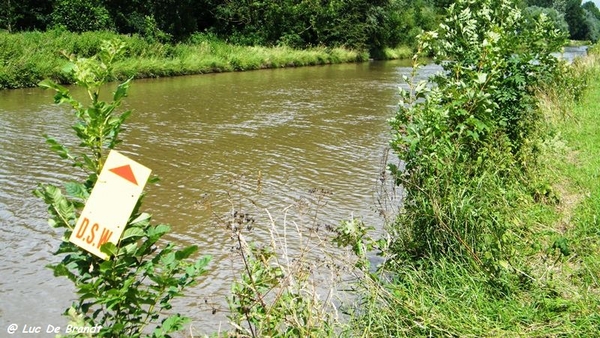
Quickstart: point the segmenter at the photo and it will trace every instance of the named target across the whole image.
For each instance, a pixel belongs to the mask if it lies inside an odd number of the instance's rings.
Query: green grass
[[[545,100],[545,112],[556,115],[549,119],[553,124],[542,157],[543,166],[535,179],[551,184],[552,197],[541,201],[523,195],[513,215],[509,233],[516,250],[503,269],[492,273],[464,263],[452,262],[444,259],[436,260],[406,258],[397,260],[389,276],[373,278],[366,276],[357,285],[362,296],[354,314],[349,336],[365,337],[596,337],[600,332],[600,81],[600,67],[589,62],[586,72],[591,72],[590,85],[579,103],[571,105],[572,110],[564,114],[564,105],[552,108],[552,102]]]
[[[588,46],[592,44],[591,41],[587,40],[569,40],[567,44],[567,46],[572,47]]]
[[[398,46],[400,47],[392,48],[385,48],[383,51],[383,58],[388,60],[395,59],[408,59],[412,57],[414,53],[413,49],[407,46]]]
[[[74,81],[61,70],[67,63],[66,55],[76,55],[82,57],[91,57],[99,51],[101,40],[120,39],[126,44],[125,56],[114,64],[114,74],[117,79],[174,76],[218,72],[251,70],[268,68],[291,67],[365,61],[370,57],[367,52],[338,48],[317,47],[305,50],[298,50],[283,46],[269,47],[240,46],[228,44],[211,36],[199,34],[192,37],[188,43],[173,45],[147,41],[136,35],[128,36],[107,32],[90,32],[79,34],[57,30],[46,32],[31,32],[12,34],[0,31],[0,89],[28,87],[35,87],[42,79],[49,78],[64,85]]]
[[[556,170],[564,175],[564,180],[569,183],[568,194],[575,197],[578,202],[568,216],[568,220],[564,226],[564,236],[571,244],[576,257],[575,262],[578,269],[575,272],[582,287],[594,293],[596,297],[600,297],[600,187],[600,74],[596,73],[593,79],[589,94],[584,97],[581,103],[574,108],[571,118],[566,119],[558,126],[566,145],[563,160],[555,163]]]

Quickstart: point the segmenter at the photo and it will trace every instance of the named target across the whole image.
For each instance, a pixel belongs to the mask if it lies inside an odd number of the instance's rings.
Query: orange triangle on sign
[[[131,168],[129,164],[126,165],[114,168],[108,170],[127,180],[131,182],[136,185],[138,185],[137,181]]]

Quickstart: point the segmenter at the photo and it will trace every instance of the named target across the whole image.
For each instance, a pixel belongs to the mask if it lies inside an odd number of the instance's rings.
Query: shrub
[[[66,312],[78,326],[101,327],[98,337],[139,337],[151,333],[151,337],[167,337],[170,332],[180,330],[187,319],[178,314],[165,315],[162,311],[171,310],[171,300],[180,295],[185,288],[193,284],[204,271],[210,257],[203,257],[192,263],[186,260],[199,249],[193,245],[179,250],[171,243],[159,248],[161,238],[170,230],[169,226],[163,224],[153,225],[149,214],[141,212],[141,198],[137,202],[118,244],[104,243],[99,249],[109,257],[107,261],[90,254],[69,241],[80,212],[98,178],[108,151],[120,143],[119,135],[123,123],[132,111],[127,111],[120,114],[116,112],[125,97],[130,85],[130,80],[120,84],[114,93],[112,102],[99,101],[100,88],[109,79],[113,61],[123,49],[122,42],[103,43],[99,54],[92,58],[72,58],[71,71],[78,84],[86,89],[91,103],[86,106],[71,96],[68,89],[48,80],[41,82],[39,86],[56,90],[55,103],[67,103],[73,107],[77,121],[73,127],[83,149],[78,155],[50,137],[45,137],[51,149],[63,158],[69,160],[72,166],[84,170],[88,176],[84,182],[69,182],[65,184],[65,193],[57,186],[42,183],[34,193],[48,205],[51,226],[64,230],[64,236],[56,254],[64,257],[60,263],[49,265],[56,276],[64,276],[73,282],[79,298]]]
[[[418,257],[440,258],[444,256],[461,261],[470,261],[488,271],[497,272],[507,265],[511,253],[510,240],[511,210],[518,201],[529,167],[536,165],[534,156],[541,118],[535,107],[534,88],[555,74],[558,61],[549,54],[562,46],[565,37],[544,14],[539,16],[532,29],[528,29],[519,9],[509,0],[459,0],[449,7],[446,20],[437,31],[421,35],[419,55],[432,54],[445,71],[426,82],[411,85],[410,90],[401,92],[402,99],[399,111],[391,122],[395,132],[392,145],[403,162],[403,168],[391,167],[399,182],[406,190],[402,212],[394,228],[397,236],[394,250],[401,252],[407,249]],[[419,66],[415,55],[415,70]]]

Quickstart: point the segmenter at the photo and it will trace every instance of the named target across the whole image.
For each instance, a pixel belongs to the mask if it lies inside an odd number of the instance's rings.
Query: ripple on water
[[[135,82],[126,104],[135,110],[122,135],[126,141],[118,149],[151,169],[163,179],[160,183],[148,186],[144,208],[154,215],[155,221],[172,224],[173,230],[166,240],[182,244],[197,244],[201,253],[214,256],[209,270],[187,298],[180,300],[197,326],[217,328],[219,319],[207,318],[206,299],[218,306],[223,317],[224,299],[233,276],[239,275],[240,261],[234,259],[235,249],[226,226],[226,220],[235,208],[249,212],[256,220],[256,228],[248,237],[264,242],[270,239],[269,229],[272,217],[275,231],[282,232],[284,225],[288,227],[291,249],[297,251],[299,244],[292,244],[296,225],[308,236],[310,228],[318,224],[334,224],[353,215],[362,216],[374,225],[378,220],[371,209],[374,182],[380,171],[380,157],[388,135],[386,120],[393,109],[399,76],[393,67],[371,74],[365,65],[339,65],[339,66],[228,74]],[[47,226],[45,205],[30,194],[39,181],[57,185],[78,175],[56,156],[48,154],[41,134],[45,132],[70,145],[77,143],[67,132],[74,118],[65,110],[44,104],[26,107],[27,113],[0,113],[0,164],[0,225],[6,234],[0,241],[3,259],[0,263],[0,274],[8,277],[0,279],[0,292],[11,290],[22,296],[11,303],[0,302],[0,312],[15,314],[17,320],[31,315],[48,318],[63,311],[64,300],[72,297],[71,290],[42,267],[56,259],[50,254],[57,244],[59,234]],[[35,299],[37,294],[53,304],[30,313],[27,301]]]

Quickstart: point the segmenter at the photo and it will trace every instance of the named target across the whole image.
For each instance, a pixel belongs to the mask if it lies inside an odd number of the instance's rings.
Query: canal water
[[[194,328],[201,333],[216,332],[226,321],[226,295],[237,270],[232,255],[233,242],[222,221],[235,211],[248,213],[257,221],[248,238],[259,243],[269,241],[269,224],[292,224],[303,232],[317,232],[354,216],[377,228],[382,226],[382,208],[379,184],[390,133],[387,122],[397,108],[397,94],[402,75],[410,72],[407,62],[390,61],[218,74],[134,81],[125,107],[135,111],[126,124],[120,151],[153,170],[161,179],[160,183],[148,186],[143,210],[152,214],[155,221],[170,224],[173,228],[167,239],[180,245],[199,245],[200,253],[213,256],[209,270],[173,309],[192,317]],[[42,135],[47,134],[71,146],[77,145],[70,126],[75,119],[67,107],[52,104],[53,92],[36,89],[0,91],[0,275],[0,337],[11,323],[30,326],[67,325],[61,314],[74,300],[73,288],[65,278],[55,278],[45,266],[60,260],[51,254],[58,246],[62,234],[48,226],[46,206],[31,194],[39,182],[62,185],[65,181],[80,179],[83,175],[49,151]],[[430,64],[419,75],[422,79],[440,70]],[[73,87],[73,93],[83,99],[84,93]]]
[[[155,221],[171,224],[173,230],[168,239],[182,245],[198,244],[201,253],[213,255],[210,270],[190,292],[190,296],[178,303],[181,311],[193,317],[195,325],[209,332],[225,317],[224,296],[228,293],[232,272],[230,233],[219,222],[219,217],[226,218],[232,209],[252,214],[256,221],[250,240],[267,241],[268,211],[278,225],[284,215],[304,229],[334,225],[353,216],[362,218],[371,225],[381,224],[375,195],[384,151],[390,137],[387,122],[396,108],[396,95],[402,74],[410,70],[404,62],[369,62],[364,63],[206,75],[134,81],[125,107],[134,110],[123,134],[124,143],[117,149],[151,169],[162,179],[158,184],[148,186],[144,210],[153,214]],[[77,144],[69,127],[75,119],[67,107],[52,104],[52,92],[38,89],[0,91],[0,224],[2,231],[0,245],[0,330],[12,323],[44,326],[66,324],[60,314],[74,299],[73,290],[66,279],[53,277],[45,265],[59,260],[51,254],[59,245],[61,233],[49,227],[44,204],[30,193],[38,183],[61,184],[66,181],[81,178],[81,174],[48,150],[41,134],[47,134],[71,145]],[[73,87],[74,94],[82,98],[84,93]]]

